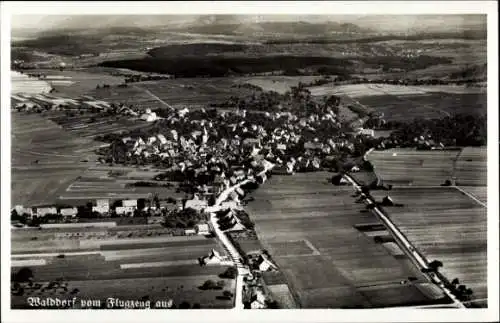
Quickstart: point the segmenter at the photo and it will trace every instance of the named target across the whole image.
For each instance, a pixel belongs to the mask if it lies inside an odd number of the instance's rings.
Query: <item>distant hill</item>
[[[303,21],[295,22],[260,22],[254,23],[250,22],[246,23],[227,23],[221,24],[216,22],[207,24],[184,27],[173,29],[179,31],[202,34],[215,34],[236,35],[253,36],[262,35],[309,36],[326,35],[336,33],[373,33],[372,29],[363,28],[351,23],[339,23],[335,22],[317,23],[311,23]]]

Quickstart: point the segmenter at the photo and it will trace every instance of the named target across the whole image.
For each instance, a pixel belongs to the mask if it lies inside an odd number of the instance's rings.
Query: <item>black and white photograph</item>
[[[405,10],[404,2],[378,2],[378,7],[400,6],[402,13],[364,10],[361,1],[344,4],[324,1],[325,10],[291,12],[277,2],[239,4],[235,2],[179,3],[184,10],[175,11],[173,3],[152,2],[157,9],[134,11],[141,3],[100,6],[98,1],[38,5],[40,12],[19,3],[2,12],[2,68],[2,286],[11,292],[2,291],[2,308],[29,317],[53,310],[61,315],[70,310],[83,310],[74,321],[84,320],[86,313],[104,313],[111,309],[140,321],[140,310],[169,322],[169,312],[201,321],[203,310],[222,309],[210,316],[243,320],[253,313],[278,319],[282,309],[290,315],[285,321],[315,318],[300,309],[339,310],[345,322],[361,310],[406,310],[432,317],[434,311],[446,310],[456,322],[481,309],[498,320],[498,47],[496,1],[482,1],[457,3],[458,10],[429,12],[432,2],[423,5],[427,12]]]

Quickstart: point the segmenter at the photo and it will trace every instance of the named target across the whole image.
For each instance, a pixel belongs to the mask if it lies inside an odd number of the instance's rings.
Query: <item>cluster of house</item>
[[[225,180],[244,179],[263,167],[264,162],[271,162],[277,165],[273,172],[291,174],[297,171],[307,170],[312,171],[321,169],[323,160],[334,159],[340,151],[354,151],[354,145],[351,138],[341,135],[313,136],[317,127],[327,127],[340,128],[340,122],[331,110],[322,115],[313,112],[306,117],[299,117],[289,112],[272,114],[263,112],[257,116],[262,120],[248,121],[246,110],[219,114],[217,118],[209,118],[198,111],[191,112],[186,109],[182,111],[175,111],[159,123],[159,132],[148,137],[128,136],[112,144],[109,151],[114,161],[118,161],[114,148],[124,153],[126,159],[141,158],[169,161],[181,172],[193,171],[198,175],[214,175]],[[373,130],[361,129],[357,135],[373,136]]]
[[[446,147],[442,142],[434,140],[430,134],[424,134],[414,138],[412,143],[410,139],[410,144],[418,149],[430,150],[434,150],[455,149],[452,147]],[[400,140],[393,138],[389,137],[383,139],[377,147],[377,149],[385,149],[408,143],[401,139]]]
[[[222,256],[217,250],[213,249],[212,249],[207,256],[202,257],[199,259],[200,265],[204,266],[209,265],[218,265],[231,264],[231,262],[230,257],[226,256]]]
[[[64,217],[76,217],[78,213],[78,209],[76,207],[66,208],[58,208],[54,206],[38,207],[25,207],[22,205],[16,205],[13,209],[20,215],[26,214],[29,218],[38,217],[43,217],[49,215],[60,215]]]

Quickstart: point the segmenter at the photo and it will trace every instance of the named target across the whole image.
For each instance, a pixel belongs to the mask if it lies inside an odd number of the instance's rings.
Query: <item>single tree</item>
[[[26,267],[24,267],[20,269],[19,270],[14,276],[14,281],[21,283],[30,281],[34,277],[33,272],[30,268]]]
[[[431,270],[435,272],[441,267],[443,267],[443,263],[442,262],[438,260],[435,260],[433,261],[428,265]]]
[[[190,303],[186,302],[188,301],[183,301],[183,302],[179,304],[179,309],[189,309],[190,307]]]

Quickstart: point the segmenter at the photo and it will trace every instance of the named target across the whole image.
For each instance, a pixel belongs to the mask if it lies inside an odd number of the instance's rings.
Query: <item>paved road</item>
[[[428,262],[402,233],[396,225],[376,206],[372,211],[390,231],[402,247],[406,254],[409,255],[411,260],[417,265],[419,269],[429,269]],[[428,273],[427,276],[430,280],[439,286],[447,296],[451,298],[456,306],[460,308],[466,308],[444,285],[444,282],[437,276],[433,273]],[[361,192],[361,186],[350,176],[346,174],[344,176],[354,187],[357,191]],[[375,204],[376,202],[371,198],[363,193],[361,193],[361,196],[367,204]]]
[[[210,212],[210,222],[215,233],[219,240],[223,243],[224,247],[230,256],[237,269],[235,297],[235,305],[234,310],[239,310],[244,309],[243,298],[243,278],[251,273],[249,267],[241,263],[242,256],[234,246],[225,233],[220,229],[215,212],[220,211],[220,204],[228,199],[229,195],[230,194],[243,185],[251,181],[247,179],[223,191],[216,200],[215,205],[209,208],[207,212]],[[261,176],[274,167],[274,165],[270,165],[256,176]]]

